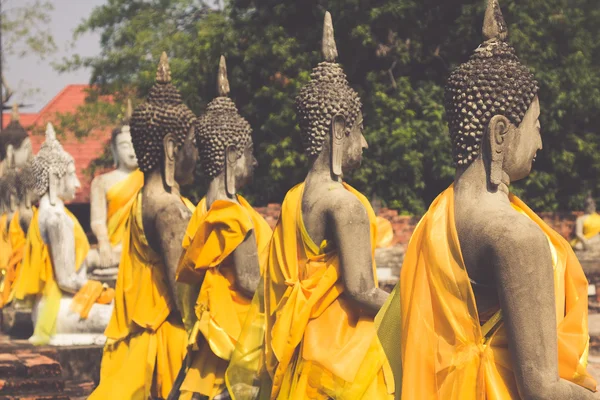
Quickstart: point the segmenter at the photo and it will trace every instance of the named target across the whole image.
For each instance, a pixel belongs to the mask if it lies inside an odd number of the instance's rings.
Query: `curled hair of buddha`
[[[9,205],[11,193],[17,195],[18,191],[17,192],[18,180],[18,172],[14,169],[12,169],[5,173],[3,177],[4,185],[2,195],[2,201]]]
[[[56,134],[51,123],[48,123],[46,131],[46,138],[39,151],[32,161],[31,167],[35,177],[35,182],[34,189],[39,196],[43,196],[48,191],[49,185],[49,178],[50,174],[56,174],[58,178],[62,178],[66,174],[68,165],[74,162],[73,157],[64,150],[59,142],[56,138]]]
[[[249,123],[240,115],[234,102],[228,97],[229,89],[225,57],[221,56],[218,75],[218,96],[209,103],[205,114],[198,119],[196,125],[196,143],[200,156],[201,164],[204,172],[211,178],[218,176],[224,170],[225,152],[227,147],[232,145],[236,148],[237,158],[241,157],[245,149],[251,141],[252,130]]]
[[[7,126],[2,130],[2,134],[0,136],[0,160],[4,160],[7,155],[7,147],[11,145],[16,148],[20,147],[24,140],[28,138],[29,136],[26,130],[20,123],[20,118],[18,110],[18,106],[14,104],[12,109],[11,120]]]
[[[313,69],[308,84],[303,87],[296,99],[296,107],[303,145],[307,154],[312,157],[321,153],[327,135],[330,131],[332,118],[340,114],[345,118],[346,126],[346,133],[350,132],[358,116],[361,106],[361,102],[357,92],[350,87],[343,69],[335,60],[338,54],[334,38],[334,32],[330,13],[326,12],[324,21],[322,51],[324,60]]]
[[[146,101],[134,110],[131,118],[130,129],[134,148],[140,170],[144,172],[150,172],[160,165],[163,159],[163,139],[168,134],[173,134],[178,145],[182,145],[189,130],[196,118],[192,111],[183,103],[181,94],[171,82],[171,75],[167,55],[163,51],[158,67],[155,83],[151,89]]]
[[[24,165],[16,175],[16,190],[18,201],[20,202],[24,201],[28,192],[35,190],[36,177],[32,162],[28,162],[28,163]]]
[[[527,67],[521,63],[512,46],[505,42],[508,32],[497,0],[489,0],[484,22],[483,33],[486,40],[475,51],[469,60],[453,71],[448,80],[445,92],[445,106],[453,148],[453,157],[458,166],[467,166],[479,156],[482,138],[489,122],[496,115],[504,115],[514,126],[519,126],[538,92],[538,83]]]

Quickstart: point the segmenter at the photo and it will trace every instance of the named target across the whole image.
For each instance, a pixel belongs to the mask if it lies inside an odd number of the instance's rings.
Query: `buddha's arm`
[[[357,198],[349,193],[344,193],[329,210],[328,214],[329,224],[332,228],[332,235],[339,253],[341,275],[345,286],[345,294],[371,313],[375,315],[383,305],[388,296],[386,292],[376,287],[373,269],[373,261],[371,252],[370,223],[366,210]]]
[[[594,394],[586,389],[559,377],[558,370],[558,353],[553,268],[550,249],[545,235],[534,223],[521,216],[505,222],[496,229],[497,235],[489,246],[489,257],[496,277],[499,296],[513,362],[513,369],[520,395],[524,399],[591,399],[596,398]]]
[[[33,212],[32,208],[28,208],[24,206],[20,206],[19,209],[19,223],[21,228],[25,234],[27,234],[31,221],[33,217]]]
[[[45,226],[47,237],[49,241],[48,245],[57,284],[62,291],[75,294],[81,287],[85,283],[76,271],[75,246],[75,238],[73,234],[73,227],[68,224],[65,220],[66,216],[56,213],[52,213],[45,222]]]
[[[103,181],[101,175],[92,181],[90,195],[91,223],[91,228],[98,241],[100,260],[101,266],[109,266],[111,257],[110,256],[111,250],[107,225],[107,203],[106,194]]]
[[[577,218],[576,222],[575,233],[577,238],[585,245],[588,241],[584,234],[583,230],[584,222],[586,216],[582,216],[578,218]]]
[[[183,250],[182,244],[188,222],[191,217],[191,212],[180,202],[177,203],[170,203],[158,212],[155,219],[155,226],[161,254],[166,268],[166,275],[172,297],[175,301],[177,308],[183,316],[185,304],[190,304],[193,300],[195,303],[196,298],[188,299],[188,297],[193,296],[193,291],[188,290],[190,285],[176,282],[176,273],[179,261]]]
[[[242,243],[234,250],[232,254],[234,265],[234,272],[237,286],[247,297],[252,297],[260,281],[260,268],[258,258],[258,254],[254,230],[251,230]]]

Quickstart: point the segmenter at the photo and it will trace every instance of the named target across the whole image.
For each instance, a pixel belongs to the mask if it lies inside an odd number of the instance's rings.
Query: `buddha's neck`
[[[456,191],[466,190],[475,194],[489,194],[502,197],[508,200],[510,178],[503,170],[501,182],[498,186],[493,185],[490,183],[489,172],[480,156],[465,169],[457,169],[454,183]]]
[[[148,172],[144,173],[144,192],[150,195],[154,195],[162,193],[169,193],[178,196],[180,195],[179,186],[176,182],[171,188],[167,185],[162,172],[160,168],[156,168],[155,170]]]
[[[46,193],[40,198],[39,203],[39,208],[42,209],[46,207],[50,207],[64,209],[64,204],[63,200],[57,197],[55,200],[55,204],[53,205],[51,204],[50,199],[49,193]]]
[[[225,173],[223,172],[211,180],[206,195],[206,205],[209,209],[215,200],[227,200],[237,202],[236,196],[231,197],[227,194],[225,180]]]
[[[313,162],[311,169],[309,171],[306,179],[307,183],[319,181],[320,182],[342,182],[342,176],[336,176],[332,174],[331,169],[330,152],[326,147],[317,157]]]

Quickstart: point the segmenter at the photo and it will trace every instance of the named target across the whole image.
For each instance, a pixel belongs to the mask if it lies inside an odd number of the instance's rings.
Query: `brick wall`
[[[395,236],[393,244],[406,245],[421,217],[398,215],[398,211],[382,208],[379,212],[379,216],[383,217],[391,221]],[[567,239],[571,239],[574,235],[575,219],[583,213],[581,212],[543,212],[538,214],[554,229]],[[281,204],[270,204],[265,207],[256,207],[257,211],[262,215],[273,229],[281,211]]]

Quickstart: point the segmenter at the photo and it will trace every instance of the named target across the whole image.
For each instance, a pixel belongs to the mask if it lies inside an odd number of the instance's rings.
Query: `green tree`
[[[363,167],[347,179],[368,195],[376,194],[390,206],[406,213],[421,213],[452,180],[454,172],[443,106],[443,87],[452,68],[465,61],[481,41],[481,31],[485,2],[481,0],[259,0],[229,0],[221,10],[201,2],[190,0],[115,0],[96,9],[78,32],[101,31],[103,50],[96,58],[68,60],[67,67],[90,66],[94,72],[92,82],[110,91],[123,85],[136,85],[142,98],[151,84],[159,53],[165,49],[171,58],[174,81],[183,93],[186,103],[198,114],[215,94],[216,67],[220,53],[227,56],[233,99],[253,127],[259,165],[254,185],[247,190],[256,203],[280,202],[288,189],[306,175],[306,163],[301,151],[293,101],[301,86],[308,81],[311,68],[321,60],[319,50],[323,15],[327,8],[333,16],[340,58],[352,86],[360,92],[364,106],[366,136],[369,144]],[[509,25],[510,39],[523,61],[530,66],[540,81],[544,148],[532,176],[514,187],[535,209],[579,208],[585,190],[600,190],[596,177],[600,166],[600,137],[594,131],[598,125],[599,81],[600,11],[593,0],[502,0],[501,5]]]

